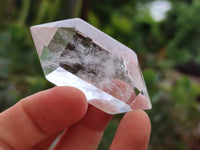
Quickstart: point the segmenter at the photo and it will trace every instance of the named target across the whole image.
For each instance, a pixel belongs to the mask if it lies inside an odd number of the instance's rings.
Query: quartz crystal
[[[40,60],[46,79],[57,86],[72,86],[77,88],[84,92],[89,103],[109,114],[114,114],[126,112],[137,109],[150,109],[151,105],[150,101],[143,77],[139,65],[137,56],[134,51],[87,23],[79,18],[78,18],[32,26],[31,29],[32,35]]]

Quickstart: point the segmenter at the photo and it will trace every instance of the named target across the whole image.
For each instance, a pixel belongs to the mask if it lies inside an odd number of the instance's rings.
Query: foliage
[[[149,150],[157,149],[162,150],[168,149],[173,150],[195,150],[200,149],[200,145],[198,141],[200,140],[199,126],[200,122],[200,63],[200,28],[200,21],[198,17],[200,13],[200,0],[188,0],[170,1],[171,8],[164,20],[158,22],[153,19],[149,10],[149,5],[154,0],[126,0],[102,0],[100,1],[96,0],[90,1],[87,10],[83,6],[87,0],[53,0],[33,0],[0,0],[0,70],[0,111],[4,110],[12,105],[20,99],[24,97],[53,86],[45,80],[39,62],[30,34],[29,28],[31,25],[70,18],[76,16],[81,16],[82,13],[87,15],[87,21],[134,50],[138,55],[150,96],[152,101],[153,109],[147,111],[150,117],[152,124],[152,133],[149,148]],[[104,137],[98,149],[107,149],[110,143],[122,115],[115,117],[106,130]]]
[[[170,60],[174,62],[175,64],[180,63],[186,63],[190,61],[194,62],[200,66],[200,47],[199,42],[200,32],[199,28],[200,24],[200,20],[193,16],[197,16],[200,12],[200,3],[199,1],[195,1],[189,5],[185,3],[184,3],[180,5],[179,3],[175,3],[173,7],[174,11],[169,12],[169,14],[167,20],[163,23],[163,27],[166,29],[169,23],[171,24],[171,28],[163,32],[164,35],[167,31],[170,35],[171,34],[166,40],[168,42],[167,49],[167,54]],[[175,20],[172,23],[171,20]]]

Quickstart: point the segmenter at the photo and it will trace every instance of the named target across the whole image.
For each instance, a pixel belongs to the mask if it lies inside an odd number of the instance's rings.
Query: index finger
[[[0,114],[0,150],[2,146],[5,149],[16,149],[25,150],[29,149],[35,145],[49,136],[63,130],[63,129],[68,128],[77,122],[85,115],[87,108],[87,102],[85,96],[81,91],[71,87],[56,87],[46,91],[40,92],[32,96],[26,98],[22,100],[14,106],[6,111]]]

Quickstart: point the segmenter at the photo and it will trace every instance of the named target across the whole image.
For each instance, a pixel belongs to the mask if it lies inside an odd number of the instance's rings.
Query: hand
[[[81,91],[71,87],[56,87],[28,97],[20,101],[14,106],[0,114],[0,150],[47,150],[48,148],[58,135],[66,128],[65,132],[55,148],[55,150],[96,150],[102,137],[104,131],[108,123],[111,119],[112,115],[107,114],[90,105],[88,106],[85,96]],[[116,134],[110,147],[110,150],[145,150],[148,144],[150,133],[150,122],[147,114],[143,111],[132,111],[125,114],[118,127]]]

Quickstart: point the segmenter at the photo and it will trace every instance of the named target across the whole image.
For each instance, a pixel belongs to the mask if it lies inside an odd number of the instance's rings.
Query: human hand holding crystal
[[[43,91],[23,99],[9,109],[0,114],[0,150],[42,150],[46,150],[61,132],[66,129],[60,140],[56,146],[55,150],[96,150],[103,135],[104,130],[111,119],[112,115],[106,113],[87,103],[85,96],[80,90],[70,87],[56,87],[45,91]],[[148,144],[150,133],[150,122],[147,115],[144,111],[138,110],[140,111],[131,111],[125,114],[119,125],[114,138],[110,147],[110,150],[145,150]]]

